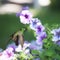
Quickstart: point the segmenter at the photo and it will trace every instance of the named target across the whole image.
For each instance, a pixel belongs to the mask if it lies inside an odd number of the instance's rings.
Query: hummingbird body
[[[22,33],[20,32],[22,31],[20,31],[16,32],[14,35],[13,33],[12,40],[16,43],[14,44],[19,45],[20,42],[22,49],[23,47],[24,41],[24,37]]]

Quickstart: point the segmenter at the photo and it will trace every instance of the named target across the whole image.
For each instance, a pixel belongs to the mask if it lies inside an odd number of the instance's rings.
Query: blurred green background
[[[32,4],[30,3],[31,4],[27,3],[29,4],[25,3],[24,5],[24,3],[19,6],[24,6],[28,5],[29,6],[31,11],[36,13],[34,14],[33,12],[34,16],[35,17],[36,17],[40,19],[43,25],[48,24],[49,27],[55,25],[59,25],[60,27],[60,1],[58,0],[50,0],[51,2],[52,3],[48,6],[40,6],[37,8],[38,7],[34,7],[33,2]],[[19,17],[16,17],[16,13],[8,13],[10,14],[4,13],[6,14],[0,14],[0,48],[5,48],[7,44],[8,39],[9,41],[10,35],[19,30],[20,30],[20,28],[24,27],[24,25],[20,23],[20,21]],[[34,35],[32,31],[29,29],[28,31],[24,33],[25,35],[24,34],[25,40],[29,40],[29,41],[34,39]],[[1,8],[1,5],[8,4],[6,2],[7,0],[6,1],[2,0],[1,0],[0,5]],[[37,1],[38,1],[39,0],[37,0]],[[10,3],[11,5],[11,2]],[[40,7],[41,7],[41,8],[40,9]],[[0,13],[1,13],[1,12],[0,11]],[[11,39],[11,41],[12,41],[12,40]]]

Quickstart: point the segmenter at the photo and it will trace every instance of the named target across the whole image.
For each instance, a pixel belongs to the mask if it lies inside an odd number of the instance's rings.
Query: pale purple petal
[[[42,40],[46,38],[47,36],[46,32],[42,32],[41,37]]]
[[[29,8],[30,7],[26,6],[21,9],[23,10],[29,10]]]
[[[21,23],[25,24],[29,24],[31,19],[32,19],[32,15],[30,11],[29,13],[29,10],[23,10],[20,15],[20,19]]]
[[[43,45],[43,44],[42,40],[36,40],[36,43],[41,46]]]
[[[39,45],[35,42],[37,41],[32,41],[30,47],[28,47],[32,50],[39,50],[39,52],[42,48],[42,45]]]
[[[8,49],[4,50],[2,54],[8,58],[12,57],[14,55],[13,48],[9,47],[11,48],[6,48]]]
[[[33,60],[40,60],[40,58],[36,58]]]
[[[36,36],[36,39],[41,39],[42,40],[47,37],[47,36],[46,32],[40,32],[40,34]]]
[[[16,15],[18,18],[20,16],[20,12],[17,12]]]
[[[29,10],[29,8],[30,7],[26,6],[21,9],[23,10]],[[18,18],[20,16],[21,12],[17,12],[16,15]]]
[[[39,35],[42,31],[46,30],[45,29],[43,25],[37,25],[36,30],[36,34]]]
[[[38,34],[36,37],[36,41],[38,45],[44,43],[41,41],[47,37],[46,32],[41,32],[39,36]]]
[[[41,25],[41,23],[39,19],[37,18],[33,18],[30,22],[30,27],[32,30],[36,30],[36,26],[39,25]]]
[[[60,28],[56,29],[54,29],[50,32],[53,34],[54,34],[52,40],[53,41],[56,43],[56,42],[60,41]]]
[[[60,40],[55,43],[58,44],[60,47]]]

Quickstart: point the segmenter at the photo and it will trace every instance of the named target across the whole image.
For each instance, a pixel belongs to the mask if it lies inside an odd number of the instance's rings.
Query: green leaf
[[[32,50],[31,53],[34,54],[38,54],[41,53],[37,50]]]

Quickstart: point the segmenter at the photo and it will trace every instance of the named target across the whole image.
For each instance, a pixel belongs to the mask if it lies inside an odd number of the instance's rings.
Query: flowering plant
[[[51,32],[51,28],[50,30],[47,26],[43,26],[41,22],[38,18],[33,18],[33,16],[31,12],[30,12],[28,7],[24,7],[21,12],[17,13],[17,17],[18,15],[20,19],[20,22],[26,25],[28,25],[31,30],[35,32],[34,33],[36,38],[36,40],[32,40],[31,42],[25,41],[24,42],[23,32],[27,31],[22,29],[22,31],[18,31],[15,35],[14,33],[12,40],[14,40],[15,43],[9,44],[7,48],[5,50],[1,50],[0,48],[1,53],[0,51],[0,60],[5,60],[3,59],[8,60],[60,60],[60,28],[58,29],[53,29]]]

